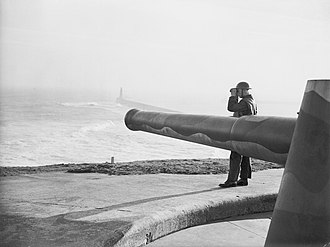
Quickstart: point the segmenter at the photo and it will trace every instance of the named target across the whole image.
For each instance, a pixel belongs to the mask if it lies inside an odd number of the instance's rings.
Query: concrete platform
[[[226,175],[171,175],[167,174],[123,176],[110,176],[102,174],[41,173],[41,174],[10,177],[2,177],[0,181],[0,207],[1,211],[0,224],[0,246],[140,246],[171,233],[189,227],[209,223],[232,216],[271,211],[274,206],[282,175],[284,169],[274,169],[254,173],[249,186],[223,189],[219,188],[218,184],[226,179]]]
[[[204,225],[194,227],[179,231],[161,238],[147,246],[154,247],[168,247],[172,246],[189,247],[221,247],[221,246],[225,247],[229,246],[234,247],[262,247],[264,246],[272,216],[272,212],[266,212],[268,213],[263,213],[241,216],[231,217],[225,220]]]

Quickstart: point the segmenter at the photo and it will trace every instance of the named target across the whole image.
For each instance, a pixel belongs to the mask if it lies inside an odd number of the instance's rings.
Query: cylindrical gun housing
[[[238,118],[203,115],[183,114],[142,111],[132,108],[125,116],[125,123],[128,128],[132,130],[139,130],[183,140],[238,152],[242,155],[285,165],[296,122],[295,118],[272,117],[260,116],[245,116]]]

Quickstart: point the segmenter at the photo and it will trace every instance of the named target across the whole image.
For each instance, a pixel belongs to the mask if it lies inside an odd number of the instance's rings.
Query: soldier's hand
[[[236,88],[231,88],[230,90],[231,96],[237,96],[237,92]]]

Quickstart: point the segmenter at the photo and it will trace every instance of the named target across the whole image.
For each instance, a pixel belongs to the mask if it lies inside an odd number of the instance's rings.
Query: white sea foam
[[[59,104],[63,106],[74,107],[85,107],[96,106],[100,105],[96,102],[68,102],[66,103],[61,103]]]
[[[79,128],[78,130],[72,133],[72,136],[75,137],[86,137],[86,135],[92,132],[110,132],[112,128],[115,128],[116,126],[116,125],[113,121],[109,120],[109,121],[97,123],[90,124]]]
[[[98,123],[87,126],[81,128],[80,131],[84,132],[88,132],[92,131],[96,132],[97,131],[104,131],[111,128],[112,127],[116,126],[115,125],[110,119],[108,122],[102,123]]]

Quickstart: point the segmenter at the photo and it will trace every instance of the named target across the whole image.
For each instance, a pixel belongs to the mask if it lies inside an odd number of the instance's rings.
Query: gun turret
[[[199,115],[141,111],[136,109],[132,109],[125,115],[125,123],[128,128],[135,131],[139,130],[183,140],[228,150],[235,151],[243,155],[263,160],[281,164],[285,164],[289,150],[296,122],[295,118],[257,116],[244,116],[239,118],[204,115]]]
[[[126,114],[125,121],[127,127],[133,130],[140,130],[234,151],[244,155],[286,165],[266,240],[265,246],[299,246],[308,243],[309,246],[329,246],[330,232],[330,213],[329,209],[330,201],[329,193],[330,187],[330,79],[322,80],[308,80],[298,119],[292,118],[253,116],[246,116],[239,118],[181,114],[175,114],[156,112],[146,112],[133,109]]]

